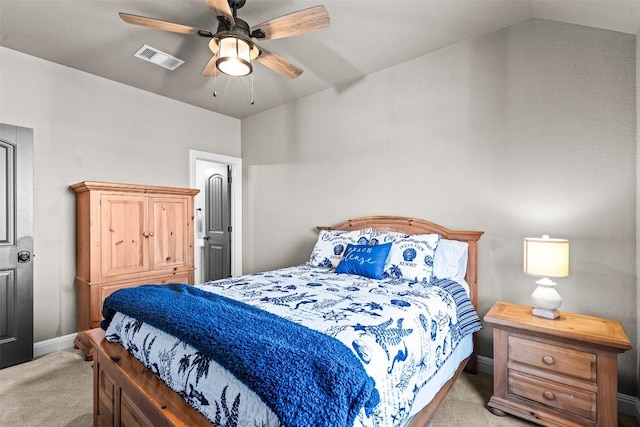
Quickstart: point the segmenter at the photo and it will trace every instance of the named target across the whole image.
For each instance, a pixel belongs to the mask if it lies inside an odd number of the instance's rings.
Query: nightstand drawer
[[[509,360],[542,369],[562,375],[592,382],[595,382],[596,376],[596,355],[593,353],[585,352],[545,343],[527,340],[510,335],[509,340]]]
[[[596,414],[597,404],[596,393],[571,387],[548,381],[529,375],[523,374],[516,371],[509,371],[509,393],[567,413],[578,416],[592,422],[596,422]]]

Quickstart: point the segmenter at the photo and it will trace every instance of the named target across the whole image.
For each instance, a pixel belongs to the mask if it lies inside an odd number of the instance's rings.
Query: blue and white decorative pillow
[[[348,244],[343,258],[337,267],[336,273],[341,273],[354,274],[379,280],[382,279],[386,262],[392,246],[392,242],[387,244],[371,245],[358,245]]]
[[[430,282],[433,276],[434,256],[441,236],[438,234],[430,234],[414,235],[392,232],[377,234],[373,232],[372,243],[382,244],[391,242],[392,246],[385,269],[384,277],[391,277],[426,283]]]
[[[310,257],[310,264],[314,266],[336,268],[342,259],[345,251],[348,244],[365,245],[369,243],[372,230],[370,227],[365,229],[352,231],[324,230],[320,231],[318,238]]]

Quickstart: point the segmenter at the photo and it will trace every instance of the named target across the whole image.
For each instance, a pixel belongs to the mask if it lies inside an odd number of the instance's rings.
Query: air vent
[[[162,67],[173,71],[178,67],[184,63],[184,61],[179,59],[172,56],[147,45],[145,45],[137,51],[134,56],[138,58],[152,63]]]

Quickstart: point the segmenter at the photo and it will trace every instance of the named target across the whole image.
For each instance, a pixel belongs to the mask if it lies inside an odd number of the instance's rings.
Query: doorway
[[[198,227],[204,228],[200,234],[203,240],[203,281],[211,281],[230,277],[231,240],[232,232],[230,217],[230,200],[232,181],[230,174],[230,166],[218,164],[209,166],[205,171],[206,180],[205,189],[205,208],[203,214],[203,220],[199,219]]]
[[[207,255],[205,255],[205,247],[208,242],[204,237],[206,236],[205,230],[208,211],[207,204],[207,186],[213,171],[227,171],[230,179],[228,190],[230,194],[228,198],[230,206],[229,213],[229,224],[231,228],[230,237],[230,275],[236,277],[242,274],[242,163],[240,158],[193,150],[189,150],[190,162],[190,186],[200,190],[194,201],[195,215],[194,237],[195,249],[195,269],[194,280],[197,285],[204,282],[206,278],[205,274]],[[223,185],[222,181],[218,181],[218,185]]]
[[[10,366],[32,360],[33,356],[33,198],[33,129],[0,124],[0,368]]]

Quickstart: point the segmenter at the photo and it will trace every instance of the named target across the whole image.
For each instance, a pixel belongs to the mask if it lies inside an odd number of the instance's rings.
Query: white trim
[[[639,398],[620,393],[618,393],[618,408],[619,412],[623,413],[628,415],[635,416],[636,421],[640,421],[640,400]]]
[[[46,340],[34,343],[33,348],[33,357],[35,358],[40,357],[49,353],[55,352],[61,350],[73,347],[75,338],[77,334],[76,332],[71,334]]]
[[[627,415],[635,416],[636,420],[640,420],[640,400],[639,398],[620,393],[618,393],[618,411]],[[486,374],[493,375],[493,358],[478,355],[478,371]]]
[[[478,355],[478,364],[477,362],[478,371],[492,376],[494,371],[493,368],[493,359],[491,358],[485,357],[487,356]]]
[[[242,167],[242,159],[234,157],[205,152],[194,150],[189,150],[190,187],[201,189],[201,191],[196,197],[196,206],[203,196],[205,195],[196,175],[196,165],[198,160],[203,161],[229,165],[231,166],[232,189],[231,200],[231,224],[233,228],[232,237],[231,270],[231,275],[235,277],[242,275]],[[201,268],[201,265],[196,265],[196,269]],[[196,262],[200,258],[196,256]]]

